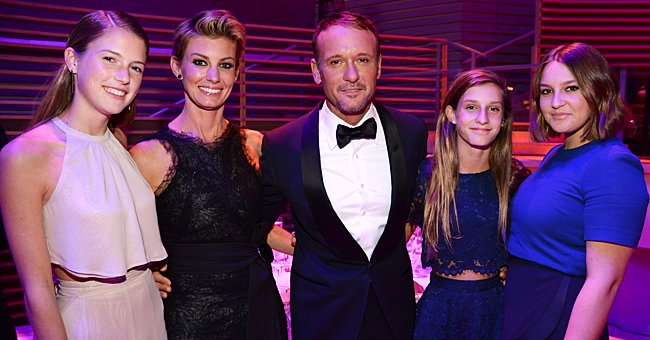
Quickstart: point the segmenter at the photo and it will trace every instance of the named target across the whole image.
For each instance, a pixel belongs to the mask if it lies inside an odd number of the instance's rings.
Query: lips
[[[568,113],[556,112],[557,113],[552,113],[551,116],[556,119],[563,119],[570,116],[572,114]]]
[[[126,95],[126,91],[125,91],[110,87],[103,87],[103,88],[106,92],[119,97],[123,97]]]
[[[199,86],[198,88],[202,91],[208,95],[212,95],[220,93],[222,90],[223,89],[219,89],[206,87]]]

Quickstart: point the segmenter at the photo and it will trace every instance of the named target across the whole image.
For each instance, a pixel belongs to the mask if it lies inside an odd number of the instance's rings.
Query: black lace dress
[[[211,143],[205,143],[193,137],[164,128],[148,138],[159,140],[172,157],[173,163],[157,193],[156,204],[162,240],[168,252],[168,270],[165,275],[172,281],[172,292],[164,302],[166,328],[170,339],[286,339],[286,321],[282,304],[273,279],[268,254],[270,250],[265,243],[267,229],[262,231],[259,223],[261,216],[261,190],[258,173],[245,152],[245,134],[239,127],[231,123],[217,140]]]

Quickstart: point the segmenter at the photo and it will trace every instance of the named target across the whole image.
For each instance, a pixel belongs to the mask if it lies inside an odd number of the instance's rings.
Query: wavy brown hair
[[[435,140],[434,165],[431,179],[425,200],[423,232],[433,251],[428,253],[434,256],[442,238],[451,249],[451,217],[452,211],[457,220],[456,200],[455,193],[459,180],[458,136],[456,126],[450,122],[445,113],[446,107],[451,107],[455,112],[458,108],[460,100],[465,92],[472,87],[485,84],[494,84],[501,90],[503,97],[503,117],[501,129],[490,147],[489,162],[497,188],[499,200],[499,213],[498,232],[505,243],[508,220],[509,191],[511,182],[512,135],[512,119],[511,102],[508,93],[505,78],[491,71],[480,69],[473,69],[462,73],[453,81],[441,108],[437,121]]]
[[[70,47],[74,49],[76,53],[82,55],[86,52],[88,45],[100,37],[108,30],[114,28],[121,28],[138,36],[145,44],[147,57],[149,52],[149,41],[144,30],[134,17],[125,12],[98,10],[85,15],[73,28],[67,39],[66,48]],[[47,90],[44,94],[40,103],[30,123],[30,127],[34,127],[42,123],[60,115],[68,109],[73,101],[75,81],[73,75],[63,62],[50,82]],[[128,125],[133,121],[136,113],[136,96],[130,104],[119,113],[111,116],[108,124],[111,129]]]
[[[587,44],[578,42],[570,44],[558,46],[547,54],[540,63],[536,71],[532,88],[532,95],[536,112],[532,118],[530,131],[535,141],[547,141],[549,137],[559,136],[544,119],[539,102],[541,93],[540,86],[541,79],[544,69],[550,62],[555,61],[565,65],[576,79],[581,93],[587,101],[591,115],[586,123],[587,127],[581,137],[581,141],[589,141],[613,136],[623,129],[627,112],[621,96],[617,78],[613,73],[605,57],[595,48]]]

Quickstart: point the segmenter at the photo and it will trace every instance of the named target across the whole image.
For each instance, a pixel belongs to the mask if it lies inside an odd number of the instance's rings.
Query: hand
[[[501,282],[505,287],[507,275],[508,269],[508,267],[506,266],[504,266],[500,268],[499,275]]]
[[[167,270],[167,265],[165,265],[158,271],[153,271],[152,273],[161,297],[164,298],[162,299],[167,298],[169,292],[170,294],[171,291],[171,282],[167,277],[163,276],[161,272],[163,272]]]

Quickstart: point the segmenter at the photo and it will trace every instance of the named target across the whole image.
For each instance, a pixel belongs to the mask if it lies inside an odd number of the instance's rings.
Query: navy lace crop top
[[[474,174],[460,174],[458,185],[455,191],[458,216],[458,229],[456,225],[456,219],[452,211],[451,216],[451,248],[444,240],[438,243],[438,253],[429,261],[428,257],[429,247],[425,237],[423,241],[422,262],[423,267],[431,267],[434,272],[447,275],[457,275],[466,270],[471,270],[478,273],[485,274],[495,273],[508,262],[504,244],[498,240],[498,195],[496,186],[491,169],[483,172]],[[433,158],[426,158],[421,164],[418,172],[417,185],[408,221],[414,225],[422,226],[424,217],[424,201],[432,175]]]

